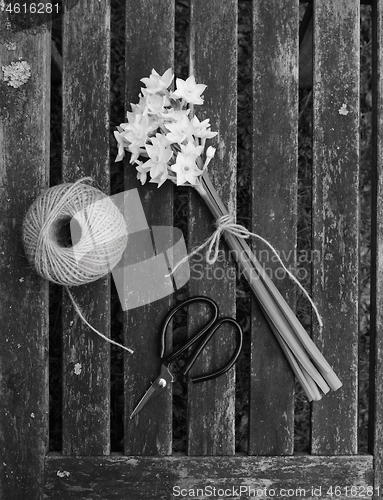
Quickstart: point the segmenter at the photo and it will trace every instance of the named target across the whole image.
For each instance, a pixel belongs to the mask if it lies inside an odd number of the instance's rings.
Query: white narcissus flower
[[[140,180],[142,185],[145,184],[145,183],[147,179],[147,174],[150,169],[150,167],[147,167],[140,161],[135,162],[137,163],[136,169],[138,173],[137,174],[137,179]]]
[[[151,179],[150,182],[150,183],[154,183],[158,184],[158,189],[167,179],[171,178],[168,173],[168,171],[165,171],[156,177]]]
[[[144,101],[145,107],[143,113],[144,114],[160,115],[166,112],[166,107],[170,105],[170,101],[167,96],[163,95],[153,94],[148,93],[144,88],[143,93],[145,98]]]
[[[147,156],[146,149],[145,149],[141,147],[130,144],[128,147],[129,151],[131,154],[130,164],[131,163],[138,163],[138,158],[141,156]]]
[[[176,91],[172,92],[172,97],[183,98],[187,103],[192,104],[203,104],[203,100],[200,95],[203,93],[207,86],[203,84],[198,84],[196,83],[194,75],[190,75],[186,80],[184,80],[177,78],[176,81]]]
[[[168,109],[163,113],[161,113],[161,116],[164,120],[165,124],[167,123],[171,123],[172,121],[176,122],[183,119],[184,116],[188,116],[191,110],[189,109],[182,109],[176,110],[172,107],[173,108]]]
[[[151,74],[149,78],[143,78],[139,81],[142,81],[146,86],[146,91],[150,93],[157,93],[162,91],[168,88],[172,82],[174,77],[171,67],[169,69],[165,71],[163,75],[161,76],[153,69]]]
[[[156,178],[165,172],[167,175],[168,163],[173,155],[173,153],[169,146],[170,144],[166,137],[161,134],[156,133],[156,137],[151,138],[152,145],[148,144],[146,146],[146,151],[149,157],[149,161],[145,162],[145,166],[150,168],[150,174],[151,178]]]
[[[201,122],[200,121],[197,116],[193,116],[192,123],[196,130],[195,131],[194,136],[203,139],[209,139],[214,137],[219,133],[217,132],[212,132],[210,129],[210,120],[206,119]]]
[[[139,102],[138,104],[132,103],[130,103],[131,109],[133,111],[129,112],[129,110],[126,114],[129,121],[129,115],[143,114],[144,111],[146,106],[146,100],[141,94],[139,97]]]
[[[211,159],[215,156],[216,148],[215,148],[211,146],[209,146],[206,151],[206,157]]]
[[[192,123],[187,116],[183,116],[182,119],[172,123],[166,123],[166,129],[170,130],[166,135],[167,139],[172,143],[176,143],[180,144],[187,139],[191,139],[194,134],[195,130],[196,130]]]
[[[148,136],[153,130],[147,115],[128,113],[129,124],[121,124],[121,128],[124,130],[122,133],[123,138],[134,146],[145,147]]]
[[[124,158],[125,154],[125,149],[128,145],[119,131],[114,131],[114,135],[118,145],[118,152],[117,156],[115,160],[116,162],[120,161]]]
[[[210,162],[214,156],[216,151],[216,148],[209,146],[206,151],[205,155],[206,157],[205,162],[203,166],[202,170],[206,170],[207,167]]]
[[[177,186],[183,185],[187,182],[193,185],[197,183],[197,178],[204,172],[197,167],[195,155],[190,155],[182,153],[178,153],[175,164],[170,167],[172,171],[176,172],[177,178]]]
[[[181,152],[187,155],[194,156],[195,158],[199,157],[202,153],[204,148],[203,147],[203,146],[196,145],[194,141],[188,141],[186,145],[181,143],[180,148],[181,146]]]

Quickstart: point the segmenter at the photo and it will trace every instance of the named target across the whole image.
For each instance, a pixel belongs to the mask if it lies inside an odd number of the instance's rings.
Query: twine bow
[[[172,272],[165,276],[168,277],[175,272],[177,268],[208,245],[209,245],[206,255],[206,262],[211,265],[217,261],[219,249],[219,245],[222,233],[225,231],[239,238],[247,239],[253,237],[260,240],[268,246],[276,257],[284,270],[289,277],[298,287],[303,293],[310,303],[311,306],[314,311],[321,329],[323,326],[323,321],[315,304],[309,294],[290,270],[286,267],[275,248],[265,239],[256,233],[251,232],[245,227],[234,222],[234,216],[231,214],[225,214],[215,221],[216,229],[208,239],[189,254],[178,262],[176,266],[173,268]]]

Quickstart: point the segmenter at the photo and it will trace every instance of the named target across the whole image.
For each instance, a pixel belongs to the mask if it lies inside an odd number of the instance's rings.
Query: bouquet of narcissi
[[[194,188],[201,196],[217,221],[217,229],[210,239],[193,251],[191,255],[210,243],[207,259],[208,263],[213,263],[217,255],[220,234],[222,233],[240,268],[263,311],[268,322],[289,362],[291,367],[310,401],[321,399],[322,395],[330,391],[339,389],[342,384],[269,277],[247,244],[245,240],[251,236],[259,238],[275,251],[267,241],[234,222],[234,216],[228,212],[209,178],[207,168],[214,156],[216,150],[211,146],[206,147],[206,141],[215,137],[218,133],[211,131],[209,119],[200,121],[194,113],[194,106],[203,104],[203,93],[207,85],[196,83],[194,75],[189,76],[186,80],[176,79],[176,90],[170,90],[174,77],[170,68],[161,75],[153,69],[150,77],[140,79],[146,87],[141,89],[138,104],[131,104],[131,111],[127,113],[127,123],[122,123],[114,133],[118,146],[118,153],[116,161],[122,161],[127,150],[131,155],[129,162],[136,166],[138,180],[143,184],[148,180],[160,187],[167,179],[178,185],[185,185]],[[308,297],[320,321],[320,317],[311,299],[297,280],[280,261],[286,271]],[[209,257],[215,244],[215,257]]]

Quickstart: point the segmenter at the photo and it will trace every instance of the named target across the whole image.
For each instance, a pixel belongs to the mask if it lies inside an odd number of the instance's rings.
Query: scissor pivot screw
[[[157,383],[160,388],[166,387],[167,383],[167,382],[164,378],[160,378]]]

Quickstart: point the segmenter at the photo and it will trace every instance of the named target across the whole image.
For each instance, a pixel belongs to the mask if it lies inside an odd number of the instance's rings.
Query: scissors
[[[219,310],[215,301],[207,297],[201,296],[195,296],[184,301],[171,310],[165,318],[161,330],[161,352],[160,356],[162,363],[160,373],[148,389],[131,414],[130,419],[134,416],[151,400],[158,396],[171,383],[175,381],[175,377],[170,370],[170,365],[188,349],[195,344],[198,343],[183,367],[175,376],[187,375],[197,359],[217,330],[224,324],[232,324],[236,330],[236,346],[234,354],[224,366],[217,370],[207,374],[189,378],[192,383],[198,383],[216,378],[224,374],[234,365],[238,358],[242,348],[243,338],[243,332],[239,323],[231,317],[222,317],[218,320]],[[182,308],[193,303],[203,303],[208,305],[212,310],[213,314],[210,320],[183,345],[168,356],[164,357],[166,346],[166,334],[169,324],[177,312]]]

